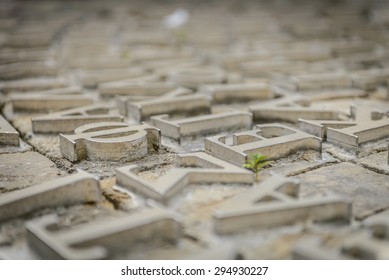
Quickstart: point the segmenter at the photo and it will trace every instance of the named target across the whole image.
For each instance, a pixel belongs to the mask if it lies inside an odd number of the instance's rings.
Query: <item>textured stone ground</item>
[[[76,230],[81,226],[139,215],[149,208],[166,210],[175,217],[182,229],[151,228],[137,229],[126,233],[136,242],[128,242],[124,236],[117,237],[116,242],[97,241],[109,251],[108,259],[225,259],[357,258],[389,259],[389,253],[389,118],[389,1],[238,1],[223,1],[134,1],[0,1],[0,101],[1,115],[19,134],[19,145],[6,143],[5,124],[0,124],[0,204],[7,195],[75,174],[82,169],[98,179],[101,198],[98,202],[74,203],[40,208],[9,219],[3,219],[0,224],[0,259],[30,259],[51,258],[49,254],[39,252],[28,237],[26,225],[50,214],[58,215],[57,231]],[[236,182],[190,183],[164,203],[117,184],[116,169],[131,164],[139,166],[139,177],[158,189],[162,184],[158,179],[173,170],[178,156],[186,153],[205,152],[204,138],[248,129],[240,127],[226,127],[228,121],[219,121],[219,129],[205,135],[198,133],[175,140],[162,130],[161,147],[156,150],[150,148],[141,159],[69,160],[61,151],[59,133],[72,134],[68,131],[44,132],[34,131],[32,119],[65,109],[91,105],[110,105],[108,116],[122,115],[124,123],[140,125],[128,103],[167,97],[172,105],[177,96],[170,92],[181,87],[188,88],[189,96],[207,96],[208,108],[196,107],[195,103],[182,104],[168,112],[174,120],[211,113],[251,112],[254,116],[249,130],[257,125],[276,123],[300,131],[299,118],[344,121],[363,126],[359,140],[366,136],[369,140],[353,146],[346,145],[336,137],[318,138],[322,150],[301,147],[273,160],[260,173],[260,182],[247,184]],[[243,227],[230,234],[219,233],[215,228],[214,212],[224,203],[272,178],[275,173],[300,182],[299,200],[321,197],[329,192],[341,195],[347,201],[352,201],[352,211],[347,222],[332,221],[317,224],[311,217],[317,211],[301,204],[300,217],[311,211],[307,217],[276,226]],[[219,99],[207,91],[203,84],[234,85],[261,85],[250,95],[238,88],[232,95]],[[97,245],[86,238],[75,248]],[[65,96],[65,101],[50,103],[53,96]],[[278,110],[295,109],[290,118]],[[147,124],[156,125],[149,115],[141,119]],[[302,112],[308,108],[313,110],[312,118]],[[156,236],[168,236],[161,241],[149,232],[156,232]],[[313,237],[320,241],[314,246],[310,246]],[[273,105],[284,98],[287,104]],[[197,126],[199,131],[205,127],[204,121]],[[274,155],[281,154],[281,148],[275,148]],[[25,97],[24,106],[16,102]],[[24,200],[15,203],[22,209]],[[383,123],[377,129],[375,121]],[[288,141],[282,149],[291,147]],[[220,159],[229,161],[227,154]]]

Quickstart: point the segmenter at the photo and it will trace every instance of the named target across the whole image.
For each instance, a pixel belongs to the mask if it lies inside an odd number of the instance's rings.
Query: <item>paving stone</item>
[[[370,169],[382,174],[389,174],[389,157],[388,152],[381,152],[379,153],[373,154],[362,158],[358,160],[359,163],[366,168]]]
[[[28,235],[29,245],[45,259],[97,259],[108,258],[111,250],[123,250],[123,247],[130,248],[133,243],[138,242],[143,242],[158,239],[174,242],[180,237],[180,225],[170,213],[161,209],[146,209],[135,214],[117,217],[108,221],[98,221],[79,227],[60,232],[50,232],[49,227],[56,224],[56,216],[47,216],[34,221],[29,221],[26,225]]]
[[[61,174],[59,169],[55,167],[54,163],[45,157],[35,152],[24,152],[26,153],[4,154],[0,154],[1,164],[0,186],[1,192],[6,192],[27,187],[33,184],[35,184],[56,178]]]
[[[15,130],[17,129],[13,128],[0,114],[0,145],[6,145],[19,146],[20,144],[19,133]]]
[[[110,109],[114,109],[114,107],[110,105],[92,105],[81,107],[65,110],[37,117],[32,118],[32,129],[34,133],[65,133],[72,132],[79,126],[91,123],[100,122],[119,122],[123,120],[123,117],[119,115],[114,113],[109,113]]]
[[[320,238],[304,238],[298,241],[293,252],[294,258],[301,259],[369,259],[378,260],[387,259],[389,254],[388,229],[388,212],[386,211],[368,218],[362,224],[362,228],[351,231],[345,236],[339,236],[335,242],[329,242]]]
[[[389,61],[387,25],[387,0],[375,5],[353,2],[340,5],[303,1],[292,7],[286,3],[239,2],[235,0],[185,6],[190,19],[178,27],[171,27],[166,19],[177,7],[177,3],[156,4],[133,0],[130,6],[120,1],[88,3],[67,1],[64,14],[64,0],[46,3],[15,0],[0,4],[0,110],[12,129],[19,131],[19,146],[0,145],[0,197],[35,188],[39,184],[77,170],[84,170],[94,176],[103,195],[93,203],[53,205],[0,222],[0,259],[77,258],[142,259],[240,259],[343,258],[387,259],[387,206],[388,147],[385,123],[388,116],[388,73]],[[240,209],[264,209],[264,204],[280,207],[286,212],[276,211],[258,220],[250,216],[224,223],[217,233],[214,215],[222,206],[253,192],[266,193],[262,186],[276,173],[300,179],[299,196],[293,198],[273,190],[260,202],[239,204]],[[336,209],[323,196],[328,191],[349,196],[353,201],[352,223],[314,223]],[[261,184],[253,183],[254,173],[240,167],[250,153],[271,153],[274,159],[258,173]],[[147,129],[157,121],[163,135],[159,136],[157,128]],[[156,208],[154,200],[165,202],[164,209]],[[74,130],[83,125],[89,130],[74,134]],[[14,203],[16,209],[35,204]],[[85,108],[86,103],[101,109],[91,111]],[[64,189],[63,202],[73,193]],[[140,213],[150,211],[154,222]],[[338,205],[348,206],[349,201],[340,199]],[[338,214],[351,217],[344,207]],[[203,152],[218,151],[217,158]],[[277,195],[280,201],[266,201]],[[61,140],[69,145],[61,150]],[[160,114],[169,114],[167,119],[159,118]],[[282,207],[295,203],[295,208]],[[109,120],[108,127],[100,125]]]
[[[179,119],[170,119],[169,114],[160,115],[151,117],[150,122],[161,130],[162,135],[178,140],[182,138],[198,134],[210,134],[228,130],[237,131],[251,128],[252,124],[252,116],[250,113],[237,111],[224,112]]]
[[[215,229],[219,234],[228,234],[241,231],[245,229],[256,227],[271,227],[294,223],[298,221],[313,220],[320,221],[327,220],[340,220],[349,221],[351,217],[351,200],[337,195],[328,195],[322,198],[307,198],[299,200],[299,183],[294,179],[288,179],[275,175],[264,182],[222,204],[214,213]]]
[[[124,160],[129,161],[133,161],[143,157],[153,150],[158,150],[160,147],[160,131],[156,128],[145,124],[137,126],[129,126],[128,124],[119,122],[101,122],[99,123],[89,124],[81,126],[75,129],[74,135],[68,135],[60,134],[60,140],[61,152],[64,157],[73,162],[85,159],[99,161],[103,160],[114,161]]]
[[[239,133],[233,134],[232,141],[228,142],[230,140],[224,135],[215,136],[206,138],[204,141],[205,150],[214,156],[235,164],[240,166],[243,165],[249,156],[260,153],[264,155],[269,159],[279,159],[300,150],[315,150],[321,153],[321,143],[320,139],[303,132],[278,124],[265,124],[263,125],[257,125],[256,129]]]
[[[381,209],[389,207],[386,197],[388,196],[388,186],[389,182],[386,175],[377,173],[350,163],[340,163],[315,170],[296,176],[301,182],[301,191],[303,196],[310,194],[320,193],[326,190],[333,191],[338,193],[347,195],[353,199],[353,214],[356,219],[361,219]]]
[[[336,159],[328,153],[324,152],[321,154],[313,150],[307,150],[305,151],[300,151],[292,155],[290,155],[286,158],[282,158],[278,160],[269,162],[265,170],[260,171],[259,178],[265,178],[270,177],[272,173],[276,173],[287,177],[294,176],[305,173],[312,170],[318,169],[322,167],[330,165],[341,162],[337,159]]]
[[[204,153],[190,153],[192,154],[180,155],[178,158],[178,167],[171,170],[167,174],[160,178],[153,184],[137,176],[139,169],[136,165],[125,166],[117,169],[116,179],[118,185],[128,188],[154,199],[164,202],[166,202],[179,191],[189,184],[198,183],[213,183],[217,182],[222,183],[250,183],[254,180],[251,173],[247,171],[220,160]]]
[[[83,171],[79,171],[77,174],[57,179],[12,192],[0,195],[0,205],[2,209],[0,219],[2,221],[24,215],[36,210],[47,207],[52,207],[62,205],[66,205],[78,203],[95,202],[101,199],[100,191],[98,187],[98,182],[94,177]]]

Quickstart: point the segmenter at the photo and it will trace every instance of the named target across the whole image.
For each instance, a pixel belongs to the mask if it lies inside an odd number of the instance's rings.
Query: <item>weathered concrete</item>
[[[15,153],[0,154],[0,192],[7,192],[27,187],[36,184],[57,178],[61,174],[59,170],[51,160],[36,152],[26,152],[22,153]]]
[[[389,194],[389,182],[386,175],[379,174],[350,163],[341,163],[307,172],[296,177],[301,181],[301,194],[304,196],[311,194],[320,193],[324,191],[332,191],[346,195],[353,199],[353,214],[356,219],[360,219],[382,209],[386,209],[389,205],[387,198]]]
[[[153,1],[94,1],[94,5],[78,1],[33,1],[12,0],[0,5],[0,113],[19,134],[19,146],[0,145],[0,197],[25,190],[81,169],[99,178],[103,199],[95,203],[81,201],[76,204],[45,208],[2,221],[0,225],[0,259],[75,258],[79,256],[115,259],[167,259],[209,258],[230,259],[292,259],[295,245],[310,237],[319,238],[319,243],[305,243],[314,254],[305,258],[324,258],[327,253],[334,258],[387,258],[387,228],[385,220],[370,228],[366,222],[388,208],[388,137],[384,126],[367,126],[387,119],[389,104],[387,68],[389,69],[387,0],[380,1],[379,5],[344,1],[339,5],[314,1],[299,1],[298,5],[287,5],[285,1],[216,1],[185,5],[190,18],[182,25],[174,27],[167,20],[178,7],[173,0],[157,6]],[[215,231],[214,212],[224,204],[260,187],[252,184],[254,173],[240,168],[249,154],[243,147],[252,147],[251,152],[270,153],[277,157],[259,172],[259,182],[265,182],[276,173],[301,179],[299,197],[290,198],[277,191],[257,203],[241,204],[248,209],[270,205],[278,211],[268,212],[259,220],[253,216],[226,221],[223,236]],[[314,217],[324,217],[331,203],[322,196],[329,191],[344,194],[353,199],[352,223],[314,223]],[[175,138],[148,133],[144,126],[152,125],[151,117],[169,113],[166,126],[179,133],[173,122],[200,118],[212,112],[214,118],[226,113],[230,117],[183,124],[193,131],[189,135]],[[67,132],[33,132],[31,118],[40,117],[35,109],[51,113],[69,106],[74,108],[74,115],[60,116],[61,120],[42,125],[49,130],[67,128]],[[204,140],[208,125],[213,128],[209,134],[225,137],[225,142],[214,139],[220,158],[209,160],[195,158],[183,160],[187,166],[173,166],[189,153],[205,152]],[[151,209],[157,214],[167,211],[180,217],[182,236],[174,220],[164,219],[151,223],[141,213],[154,200],[164,201],[166,209]],[[361,134],[342,133],[338,138],[360,136],[356,146],[327,141],[327,131],[348,129],[362,124]],[[128,164],[136,166],[133,173],[124,169],[127,187],[118,185],[115,171]],[[82,104],[88,96],[105,110],[85,112]],[[71,162],[61,152],[60,133],[70,138],[65,154],[77,160]],[[298,131],[298,121],[304,119],[313,135]],[[31,221],[31,231],[25,230],[24,221],[42,216],[42,224],[37,220]],[[237,110],[248,118],[247,127],[233,114]],[[74,129],[84,124],[89,129],[74,135]],[[93,256],[95,246],[102,246],[104,253]],[[349,110],[352,103],[369,110]],[[48,214],[57,215],[53,223],[45,218]],[[157,241],[159,235],[174,242]],[[262,126],[258,135],[252,124]],[[99,122],[109,122],[108,126],[100,127]],[[308,204],[315,200],[328,204]],[[178,88],[181,83],[191,88]],[[133,217],[140,222],[132,225]],[[18,208],[24,203],[15,202]]]

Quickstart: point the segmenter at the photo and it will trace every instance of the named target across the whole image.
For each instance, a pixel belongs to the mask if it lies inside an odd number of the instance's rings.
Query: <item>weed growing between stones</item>
[[[265,166],[269,164],[269,161],[265,160],[267,159],[267,157],[261,154],[254,154],[247,160],[243,166],[244,168],[252,170],[255,174],[255,181],[258,182],[259,182],[259,171]]]

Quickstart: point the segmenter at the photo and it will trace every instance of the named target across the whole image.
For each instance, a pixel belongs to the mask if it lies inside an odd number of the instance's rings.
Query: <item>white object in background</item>
[[[164,23],[165,27],[170,28],[177,28],[183,25],[187,22],[189,18],[189,14],[187,10],[183,9],[177,9],[172,13],[164,18]]]

